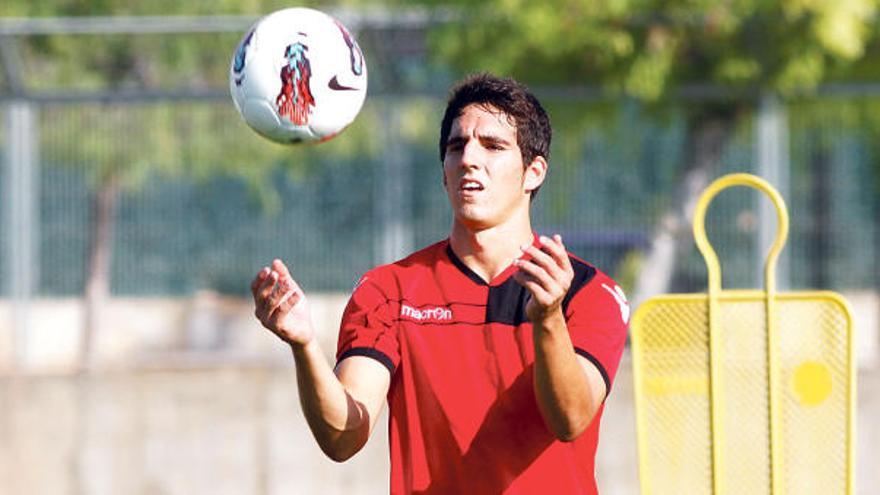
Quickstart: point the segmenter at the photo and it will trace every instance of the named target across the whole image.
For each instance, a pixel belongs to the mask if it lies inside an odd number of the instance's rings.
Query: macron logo
[[[400,317],[418,321],[451,321],[453,316],[451,309],[442,307],[429,307],[422,309],[417,309],[402,303]]]

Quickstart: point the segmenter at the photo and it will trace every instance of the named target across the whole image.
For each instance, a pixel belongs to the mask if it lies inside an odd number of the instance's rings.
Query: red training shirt
[[[372,357],[387,367],[392,376],[388,394],[392,494],[535,494],[595,494],[594,461],[603,404],[586,431],[571,443],[560,442],[548,429],[538,409],[533,386],[534,347],[531,324],[524,315],[528,291],[515,281],[513,264],[488,284],[456,257],[446,240],[425,248],[400,261],[371,270],[361,278],[345,310],[339,335],[337,360],[357,355]],[[592,266],[569,254],[575,275],[562,306],[575,352],[596,364],[610,390],[624,346],[629,307],[617,283]]]

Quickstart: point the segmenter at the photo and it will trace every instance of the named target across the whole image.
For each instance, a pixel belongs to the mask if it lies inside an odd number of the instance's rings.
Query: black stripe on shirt
[[[346,358],[353,356],[362,356],[371,358],[377,361],[387,368],[390,374],[394,375],[394,364],[390,357],[377,349],[370,347],[353,347],[342,353],[342,354],[337,361],[337,365]]]
[[[596,366],[602,377],[605,383],[606,387],[606,397],[610,394],[611,386],[610,378],[605,368],[600,361],[588,352],[580,348],[576,347],[574,349],[575,353],[583,357],[589,361]]]
[[[469,278],[477,284],[485,286],[489,284],[484,280],[464,263],[454,252],[451,247],[451,244],[447,244],[446,249],[447,255],[452,263]]]
[[[488,286],[488,298],[486,308],[486,323],[499,323],[518,326],[528,321],[525,312],[526,303],[528,299],[529,292],[512,277],[496,286]],[[569,256],[574,273],[573,279],[562,304],[563,313],[567,312],[569,304],[574,296],[594,278],[597,272],[594,267],[573,257]]]
[[[573,269],[574,275],[569,289],[563,300],[562,307],[564,313],[567,312],[569,304],[575,295],[595,277],[597,271],[594,267],[571,256],[568,256]]]

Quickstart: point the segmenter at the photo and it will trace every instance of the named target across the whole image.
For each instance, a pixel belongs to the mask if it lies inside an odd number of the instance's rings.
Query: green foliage
[[[437,56],[464,71],[485,70],[514,75],[533,84],[598,84],[612,92],[651,101],[664,97],[678,84],[714,82],[732,86],[765,88],[788,94],[811,90],[824,80],[846,77],[856,61],[876,54],[865,50],[876,37],[877,0],[638,0],[555,0],[540,2],[521,0],[491,0],[476,6],[464,0],[450,2],[461,7],[461,21],[439,29],[431,36]]]
[[[148,87],[222,87],[233,49],[243,33],[190,33],[153,35],[60,35],[27,37],[21,44],[24,54],[26,87],[44,90],[54,88],[85,89]],[[139,2],[128,0],[51,0],[36,2],[25,0],[5,0],[0,10],[1,16],[35,17],[138,16],[251,15],[255,17],[290,5],[278,0],[211,1],[181,2],[166,0]]]
[[[293,174],[306,174],[320,153],[323,158],[379,153],[376,140],[370,137],[370,127],[363,121],[379,122],[377,112],[366,109],[346,134],[346,140],[336,140],[316,146],[283,146],[265,140],[246,127],[230,104],[225,108],[195,103],[108,104],[96,106],[44,106],[41,147],[54,164],[87,167],[93,187],[114,183],[135,191],[153,176],[185,175],[205,180],[218,175],[232,175],[245,179],[266,211],[278,211],[281,201],[269,175],[282,164]],[[29,93],[62,95],[69,92],[218,89],[227,88],[230,59],[243,33],[198,33],[28,36],[14,39],[22,59],[24,88]],[[231,0],[184,2],[165,0],[138,3],[130,0],[51,0],[36,2],[25,0],[6,0],[0,7],[0,16],[23,17],[239,15],[259,16],[292,5],[278,0]],[[58,130],[56,122],[77,121],[77,126]],[[296,4],[306,6],[320,2],[301,1]],[[68,135],[57,140],[58,131]]]
[[[134,15],[204,15],[263,14],[279,9],[292,6],[290,2],[278,0],[198,0],[183,2],[172,0],[155,0],[148,2],[133,0],[43,0],[36,2],[29,0],[5,0],[0,11],[0,15],[7,17],[115,16]],[[296,5],[306,6],[329,3],[311,0],[296,1]]]
[[[772,91],[789,98],[810,94],[823,82],[880,80],[880,30],[877,25],[879,0],[549,0],[538,3],[526,0],[488,0],[477,5],[465,0],[421,0],[423,4],[451,6],[459,12],[458,21],[438,27],[430,36],[436,58],[461,72],[488,71],[513,76],[532,85],[599,86],[609,95],[629,96],[653,104],[669,101],[675,87],[709,84],[754,92]],[[688,106],[689,129],[698,129],[709,120],[737,121],[749,112],[750,101],[732,100]],[[557,109],[554,114],[557,130],[605,124],[609,113],[574,115]],[[867,112],[850,112],[854,127],[877,120]]]
[[[432,28],[429,35],[437,61],[463,71],[486,70],[513,75],[534,85],[599,85],[612,94],[632,96],[647,101],[661,101],[678,85],[711,82],[734,87],[769,89],[791,96],[815,88],[821,81],[880,77],[880,39],[876,25],[878,0],[554,0],[539,2],[520,0],[489,0],[477,4],[463,0],[420,0],[424,5],[455,9],[459,20]],[[219,115],[217,109],[170,105],[161,109],[111,109],[83,116],[80,127],[66,131],[76,134],[76,149],[57,149],[54,154],[93,167],[97,183],[111,172],[125,176],[121,182],[135,189],[149,174],[233,174],[246,178],[256,190],[267,191],[266,172],[285,162],[293,174],[306,173],[315,153],[344,156],[381,154],[381,139],[375,135],[382,122],[382,112],[367,106],[343,139],[313,147],[282,147],[257,137],[239,121],[237,126],[213,126],[220,119],[238,119],[232,111]],[[27,90],[38,92],[225,87],[230,56],[242,33],[204,33],[160,35],[85,35],[39,36],[20,39]],[[291,5],[281,0],[154,1],[110,0],[5,0],[0,7],[0,16],[259,15]],[[586,113],[564,101],[554,110],[557,132],[575,134],[604,125],[615,104]],[[406,140],[423,139],[425,127],[437,124],[423,119],[424,104],[417,104],[401,116]],[[332,2],[302,1],[297,5],[316,5],[323,9],[374,3],[364,0]],[[103,140],[119,144],[113,151],[101,150]],[[564,150],[573,160],[582,150]],[[404,2],[390,1],[383,4],[390,9]],[[120,112],[132,113],[136,118],[117,117]],[[61,144],[47,139],[47,149]]]

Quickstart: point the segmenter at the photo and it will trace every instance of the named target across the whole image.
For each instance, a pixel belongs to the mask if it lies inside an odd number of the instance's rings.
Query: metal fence
[[[296,276],[312,291],[346,291],[363,271],[446,236],[451,219],[442,186],[436,142],[443,100],[432,97],[384,99],[370,98],[359,121],[333,142],[312,147],[283,149],[262,140],[245,127],[226,99],[175,102],[57,103],[6,102],[0,108],[7,116],[0,140],[3,162],[0,278],[4,297],[17,290],[40,296],[76,296],[83,292],[95,219],[92,200],[110,175],[117,174],[116,207],[113,212],[111,290],[116,295],[188,295],[201,288],[242,295],[254,271],[276,256],[292,261]],[[686,109],[694,101],[660,111],[634,104],[550,96],[545,100],[556,125],[549,178],[534,203],[537,230],[562,232],[572,251],[625,281],[633,280],[662,215],[677,201],[688,139]],[[792,233],[787,251],[791,287],[861,289],[878,287],[878,239],[880,235],[880,154],[878,130],[851,116],[867,106],[880,106],[880,97],[857,97],[791,102],[783,113],[789,138],[781,145],[789,157],[780,185],[792,211]],[[755,243],[760,216],[756,195],[734,193],[720,199],[709,215],[709,229],[733,286],[755,285],[763,250]],[[714,177],[731,171],[759,172],[757,111],[732,128],[708,174]],[[672,290],[691,291],[703,288],[704,268],[695,251],[687,241],[677,255]],[[163,144],[164,127],[188,128],[192,136],[214,136],[209,157],[187,150],[186,143]],[[242,156],[240,149],[272,151]]]

